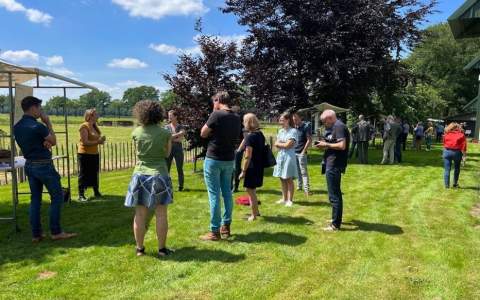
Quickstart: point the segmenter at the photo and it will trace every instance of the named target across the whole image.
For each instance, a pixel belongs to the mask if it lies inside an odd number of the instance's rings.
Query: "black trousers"
[[[342,223],[343,211],[343,199],[341,189],[341,181],[342,171],[338,168],[334,167],[326,171],[326,178],[329,198],[332,208],[332,225],[336,227],[336,228],[340,228]]]
[[[99,154],[80,154],[79,152],[78,157],[79,168],[78,183],[79,195],[84,195],[84,191],[89,187],[93,187],[94,191],[98,193],[99,187],[99,171],[100,163]]]
[[[244,151],[244,150],[240,151],[236,151],[235,156],[235,165],[232,181],[232,190],[237,191],[238,191],[239,185],[240,183],[239,176],[241,173],[242,169],[242,165],[241,165],[243,157]]]

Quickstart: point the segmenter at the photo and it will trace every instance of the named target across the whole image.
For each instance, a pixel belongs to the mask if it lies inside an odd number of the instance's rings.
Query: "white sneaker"
[[[285,204],[286,207],[292,207],[293,206],[293,202],[291,201],[286,201]]]
[[[276,203],[279,204],[284,204],[287,202],[283,199],[278,200]]]

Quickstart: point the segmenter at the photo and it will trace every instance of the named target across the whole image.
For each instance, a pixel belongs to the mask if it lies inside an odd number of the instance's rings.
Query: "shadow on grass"
[[[351,228],[342,228],[342,231],[358,231],[373,232],[377,232],[386,234],[391,235],[399,235],[404,233],[403,229],[400,227],[396,225],[385,224],[377,223],[370,223],[362,221],[357,220],[353,220],[350,222],[345,222],[342,224],[347,225],[352,225],[357,227]]]
[[[237,255],[224,251],[220,250],[198,249],[194,247],[185,247],[175,250],[174,254],[165,258],[162,258],[162,260],[174,261],[179,262],[208,262],[213,261],[225,263],[234,263],[245,259],[247,257],[243,254]]]
[[[464,187],[460,186],[460,190],[469,190],[480,191],[480,186],[470,186]]]
[[[329,203],[325,202],[315,201],[317,202],[307,201],[295,201],[295,204],[302,206],[311,207],[329,207],[330,205]]]
[[[30,228],[27,215],[29,204],[23,202],[18,206],[20,233],[14,233],[10,230],[8,225],[0,227],[0,266],[6,263],[21,261],[36,263],[48,262],[52,257],[66,253],[71,249],[78,248],[85,248],[94,246],[105,247],[117,247],[127,245],[134,245],[134,239],[131,227],[134,213],[134,209],[128,209],[123,206],[124,196],[105,196],[100,200],[91,201],[84,203],[74,202],[65,205],[62,211],[62,226],[65,231],[78,233],[79,235],[72,239],[61,241],[52,241],[48,238],[38,244],[32,244]],[[43,205],[42,215],[43,230],[49,237],[48,226],[48,211],[49,205]]]
[[[267,222],[279,224],[300,225],[312,225],[314,222],[304,217],[281,216],[265,216],[264,215],[263,220]]]
[[[292,234],[283,232],[272,233],[264,232],[253,232],[243,235],[234,235],[233,241],[237,241],[247,243],[274,243],[289,246],[297,246],[303,244],[307,241],[307,237]]]

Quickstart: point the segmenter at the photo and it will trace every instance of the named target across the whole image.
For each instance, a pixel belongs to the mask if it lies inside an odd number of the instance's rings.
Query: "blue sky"
[[[29,66],[36,66],[92,84],[111,93],[114,98],[120,98],[126,88],[144,84],[155,86],[161,90],[168,88],[161,75],[166,72],[172,72],[178,53],[196,53],[194,24],[198,17],[203,17],[203,28],[205,33],[217,35],[229,40],[239,40],[245,33],[245,29],[238,25],[234,16],[222,14],[218,9],[225,2],[221,0],[44,0],[0,0],[0,27],[6,29],[2,33],[0,48],[0,58],[19,64]],[[444,21],[465,1],[459,0],[440,0],[437,8],[439,12],[429,18],[430,24]],[[35,93],[39,96],[47,98],[53,95],[57,91],[43,91]]]

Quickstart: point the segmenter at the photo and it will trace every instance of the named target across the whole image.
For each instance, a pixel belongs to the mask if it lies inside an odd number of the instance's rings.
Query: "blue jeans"
[[[61,187],[60,176],[56,170],[52,162],[33,163],[27,162],[25,166],[25,171],[28,178],[31,194],[30,213],[29,211],[31,228],[33,237],[41,237],[42,233],[41,216],[41,210],[43,187],[46,186],[51,198],[51,203],[49,211],[50,219],[49,217],[50,230],[52,235],[56,235],[62,232],[60,221],[61,208],[63,204],[63,192]]]
[[[444,149],[443,153],[444,167],[444,179],[445,187],[450,187],[450,173],[452,165],[452,160],[454,164],[454,178],[453,182],[456,186],[458,183],[460,172],[461,161],[463,156],[463,152],[456,150],[450,150]]]
[[[231,180],[234,169],[234,161],[220,161],[208,158],[206,158],[204,164],[204,177],[207,188],[209,200],[211,217],[210,224],[210,228],[212,232],[219,232],[221,225],[230,225],[232,221],[233,202],[231,186]],[[220,192],[223,197],[224,203],[224,209],[223,218],[221,214]]]
[[[341,179],[342,171],[338,168],[334,168],[326,170],[326,177],[328,192],[329,200],[332,206],[332,223],[336,228],[340,228],[342,223],[343,211],[343,199],[341,189]]]

